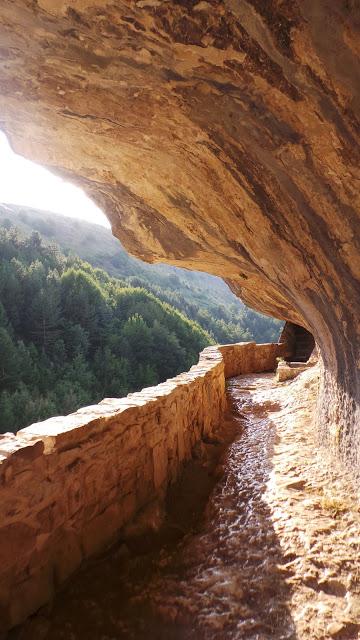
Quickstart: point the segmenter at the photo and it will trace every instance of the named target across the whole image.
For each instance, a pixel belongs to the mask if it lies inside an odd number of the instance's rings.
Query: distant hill
[[[175,288],[178,284],[175,275],[189,285],[193,296],[201,299],[204,304],[209,301],[226,304],[235,303],[244,306],[220,278],[200,272],[186,270],[164,264],[150,265],[129,255],[123,247],[118,239],[113,236],[110,230],[100,225],[95,224],[53,213],[15,205],[0,204],[0,223],[3,227],[7,218],[12,224],[24,231],[26,236],[35,230],[46,240],[57,243],[65,254],[72,253],[89,262],[94,266],[104,269],[111,275],[118,278],[124,278],[134,276],[146,278],[152,283],[167,288]]]
[[[273,341],[277,339],[281,326],[280,322],[261,315],[249,309],[235,296],[221,279],[201,272],[191,271],[163,264],[149,265],[127,254],[119,241],[104,227],[61,215],[16,205],[0,204],[0,226],[6,227],[17,226],[26,237],[36,230],[46,243],[56,243],[66,255],[77,255],[94,266],[103,269],[112,276],[119,278],[129,285],[143,287],[165,302],[169,303],[197,322],[212,335],[215,341],[223,343],[254,339],[259,342]]]

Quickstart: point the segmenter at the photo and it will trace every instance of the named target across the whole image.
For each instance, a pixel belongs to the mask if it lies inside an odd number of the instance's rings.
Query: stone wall
[[[284,355],[287,351],[288,347],[285,343],[274,343],[258,344],[251,342],[225,345],[218,346],[217,349],[222,354],[224,363],[224,373],[225,379],[238,375],[246,373],[272,371],[276,365],[276,358]]]
[[[53,418],[23,429],[16,434],[3,434],[0,440],[0,632],[19,623],[51,598],[53,593],[79,566],[83,560],[104,549],[121,536],[121,530],[143,508],[165,495],[168,485],[176,479],[184,462],[191,457],[194,445],[202,438],[216,431],[226,404],[225,378],[243,373],[275,369],[277,355],[282,355],[283,344],[256,345],[252,342],[240,344],[206,348],[201,354],[199,363],[186,372],[155,387],[150,387],[121,399],[106,399],[97,405],[83,408],[71,415]]]

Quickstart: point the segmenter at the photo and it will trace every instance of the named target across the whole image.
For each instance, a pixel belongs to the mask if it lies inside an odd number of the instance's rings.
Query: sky
[[[42,167],[14,153],[11,148],[4,133],[0,131],[0,203],[16,204],[23,205],[65,215],[78,218],[107,227],[111,227],[105,215],[85,194],[81,189],[61,179]]]

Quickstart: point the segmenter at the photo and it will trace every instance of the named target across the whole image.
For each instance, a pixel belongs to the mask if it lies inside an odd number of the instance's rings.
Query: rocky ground
[[[271,393],[279,399],[280,411],[272,416],[276,426],[276,439],[272,461],[273,467],[265,496],[271,510],[273,526],[287,562],[280,567],[286,582],[292,590],[289,605],[298,639],[324,639],[333,638],[349,640],[360,638],[360,518],[358,497],[345,470],[328,458],[317,439],[312,420],[312,411],[316,395],[316,370],[309,370],[292,383],[281,385]]]
[[[291,382],[276,383],[272,374],[247,375],[231,380],[228,388],[230,411],[224,423],[222,447],[217,441],[205,443],[197,461],[187,470],[186,480],[172,495],[165,534],[146,538],[119,547],[86,567],[57,598],[56,602],[11,635],[18,640],[186,640],[269,640],[326,640],[331,638],[349,640],[360,639],[360,517],[357,496],[343,471],[327,458],[317,440],[313,417],[317,388],[317,371],[314,367]]]

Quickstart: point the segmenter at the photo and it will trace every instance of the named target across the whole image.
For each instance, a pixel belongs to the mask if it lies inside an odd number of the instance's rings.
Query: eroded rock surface
[[[2,0],[0,10],[1,60],[0,83],[1,107],[0,123],[19,152],[78,182],[104,208],[115,233],[132,253],[149,261],[165,261],[223,276],[246,302],[260,310],[309,328],[320,347],[324,365],[321,424],[329,425],[325,435],[350,454],[348,436],[357,439],[356,414],[359,410],[359,181],[360,9],[357,0],[298,0],[293,2],[250,0],[137,0],[123,1],[97,0]],[[356,458],[357,447],[352,444],[352,455]]]

